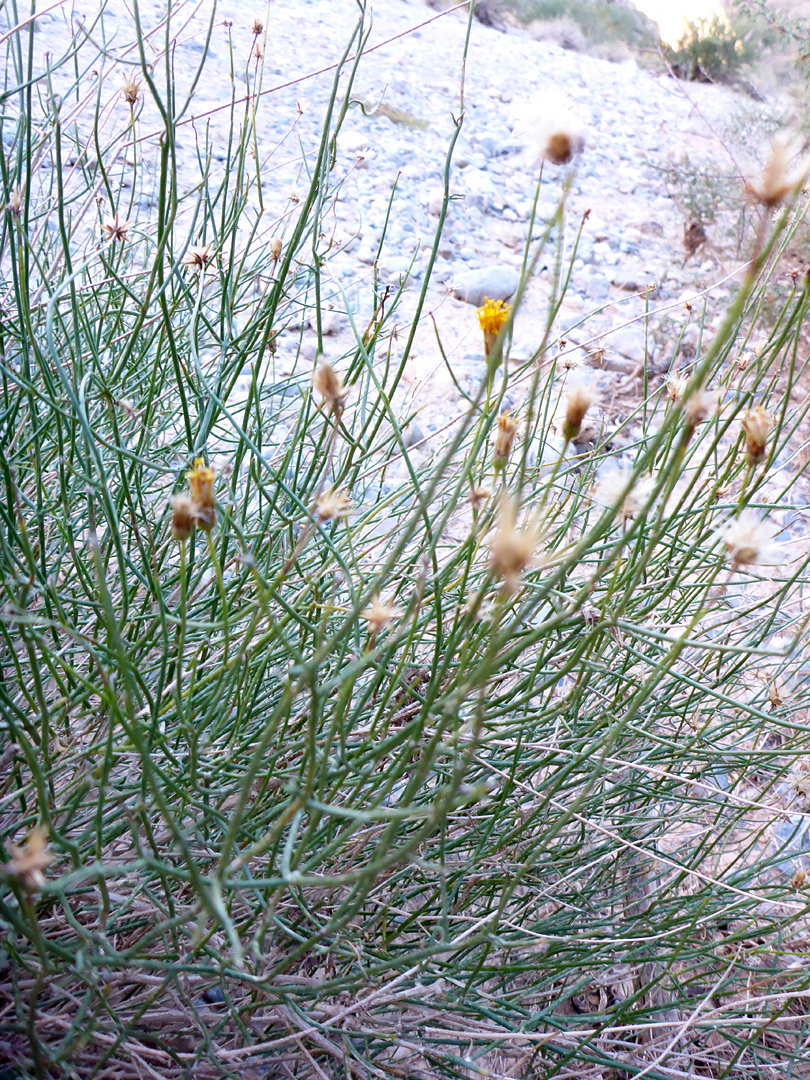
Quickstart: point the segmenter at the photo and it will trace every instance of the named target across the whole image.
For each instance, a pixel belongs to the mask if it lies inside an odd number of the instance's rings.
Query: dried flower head
[[[185,493],[175,495],[171,501],[172,513],[172,535],[175,540],[182,541],[188,539],[196,521],[195,505],[191,497]]]
[[[346,396],[348,392],[332,365],[325,361],[321,361],[313,374],[313,387],[333,413],[338,414],[343,410]]]
[[[101,224],[101,231],[106,234],[107,239],[114,242],[122,242],[127,239],[128,231],[130,224],[129,220],[121,222],[117,212],[113,215],[106,215]]]
[[[773,209],[781,204],[802,185],[810,172],[810,158],[804,157],[791,166],[791,162],[801,150],[800,141],[794,136],[784,133],[774,137],[768,162],[758,180],[746,182],[746,189],[750,197],[767,209]]]
[[[633,481],[631,468],[620,467],[605,472],[600,478],[594,490],[593,499],[601,505],[608,508],[615,508],[616,516],[621,518],[623,522],[636,517],[641,513],[647,504],[655,486],[655,479],[650,476],[640,476]]]
[[[734,569],[744,565],[763,564],[777,564],[783,560],[783,549],[775,540],[778,529],[760,518],[754,511],[746,508],[735,518],[728,521],[717,530],[717,535],[723,540],[728,558]]]
[[[335,518],[348,516],[352,509],[352,503],[345,489],[331,490],[321,495],[316,504],[316,512],[320,521],[324,522]]]
[[[182,261],[182,265],[192,269],[196,272],[204,271],[213,260],[214,256],[212,252],[212,243],[202,245],[194,245],[190,246],[185,257]]]
[[[490,489],[482,486],[472,485],[468,499],[474,510],[478,511],[491,496],[492,493]]]
[[[548,88],[532,96],[518,127],[518,131],[524,138],[531,158],[535,161],[545,159],[556,165],[567,164],[584,149],[583,125],[571,100],[563,93],[552,88]]]
[[[479,324],[483,333],[485,354],[488,358],[493,348],[501,330],[508,320],[510,310],[510,306],[501,300],[492,300],[485,298],[484,305],[477,310]]]
[[[768,436],[773,426],[773,418],[762,406],[758,406],[753,409],[742,413],[740,420],[745,433],[746,445],[746,455],[748,463],[752,465],[759,463],[765,456],[765,449]]]
[[[669,400],[675,403],[679,403],[683,398],[688,382],[688,377],[681,375],[677,369],[668,374],[666,378],[667,395]]]
[[[699,424],[707,420],[719,411],[719,396],[708,391],[698,390],[691,395],[686,403],[685,416],[689,437],[693,434]]]
[[[130,71],[124,75],[121,86],[121,94],[125,101],[132,107],[135,105],[139,96],[141,84],[134,72]]]
[[[498,527],[491,538],[489,564],[494,574],[502,579],[504,592],[511,594],[518,588],[521,573],[533,562],[540,539],[540,533],[535,523],[530,523],[521,531],[516,529],[517,515],[517,503],[513,498],[503,495],[500,502]]]
[[[252,28],[252,33],[255,37],[261,35],[264,29],[264,25],[262,21],[259,17],[255,17],[253,21]]]
[[[214,525],[216,513],[215,509],[216,505],[213,487],[215,472],[212,467],[206,466],[202,458],[195,459],[193,468],[186,474],[191,490],[191,495],[195,520],[199,527],[208,532]]]
[[[48,847],[48,829],[41,825],[36,827],[29,833],[25,845],[21,846],[9,842],[5,845],[10,858],[5,871],[20,881],[29,894],[40,890],[45,883],[44,869],[55,859]]]
[[[579,370],[585,366],[586,356],[581,349],[574,348],[561,350],[557,359],[557,368],[562,370],[566,375],[570,372]]]
[[[575,441],[579,435],[585,415],[589,407],[597,402],[597,395],[587,387],[580,386],[572,389],[567,395],[566,400],[565,414],[562,426],[562,434],[566,442]]]
[[[377,596],[373,596],[369,607],[362,612],[363,617],[367,620],[369,634],[373,638],[392,621],[402,615],[401,609],[392,604],[382,603]]]
[[[18,183],[12,190],[10,198],[6,208],[16,220],[20,218],[24,196],[24,189],[22,184]]]
[[[282,242],[280,238],[274,237],[270,243],[270,253],[275,267],[282,252]]]
[[[505,469],[519,424],[518,419],[509,415],[506,410],[498,416],[493,449],[493,464],[496,470]]]
[[[588,350],[588,355],[593,364],[602,368],[607,351],[607,349],[603,342],[600,342],[599,344]]]

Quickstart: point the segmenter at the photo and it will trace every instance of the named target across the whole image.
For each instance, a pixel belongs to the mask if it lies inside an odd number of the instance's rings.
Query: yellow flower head
[[[485,298],[484,305],[477,310],[479,324],[483,332],[484,338],[485,355],[488,356],[494,346],[499,333],[509,318],[510,306],[501,300],[492,300]]]
[[[202,458],[197,458],[194,463],[194,467],[186,474],[191,490],[194,516],[198,525],[205,531],[210,531],[215,521],[215,498],[213,488],[215,472],[213,468],[205,465]]]

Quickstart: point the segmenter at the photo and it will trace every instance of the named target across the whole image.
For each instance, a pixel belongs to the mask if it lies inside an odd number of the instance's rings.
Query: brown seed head
[[[685,414],[686,424],[690,437],[700,423],[705,421],[718,412],[718,396],[706,391],[698,390],[691,395],[686,403]]]
[[[274,265],[276,264],[282,252],[282,242],[280,238],[274,237],[270,243],[270,252]]]
[[[373,638],[394,619],[400,617],[402,613],[400,609],[393,605],[382,603],[377,596],[373,596],[369,607],[363,610],[362,614],[367,621],[369,634]]]
[[[10,198],[6,208],[16,220],[20,218],[24,196],[24,189],[21,183],[18,183],[12,190]]]
[[[543,156],[556,165],[567,164],[584,149],[584,138],[577,133],[562,131],[557,131],[549,134]]]
[[[39,891],[45,883],[44,870],[55,858],[48,848],[48,830],[44,825],[36,826],[29,834],[26,843],[22,847],[10,842],[6,843],[6,849],[11,858],[6,867],[6,872],[20,881],[28,893]]]
[[[735,569],[745,565],[764,564],[775,564],[781,562],[783,555],[781,547],[775,540],[778,529],[761,519],[754,511],[747,508],[742,510],[738,517],[730,520],[718,530],[724,542],[728,559]]]
[[[767,209],[772,209],[782,204],[806,179],[810,170],[810,159],[804,158],[791,168],[791,161],[799,148],[797,140],[787,135],[777,135],[772,144],[769,160],[758,180],[746,182],[746,188],[750,197]]]
[[[115,242],[124,242],[127,238],[128,230],[131,223],[128,220],[121,222],[119,218],[117,211],[114,215],[108,215],[104,217],[101,226],[101,230],[105,233],[108,240]]]
[[[130,71],[125,74],[121,86],[121,94],[125,101],[132,107],[135,105],[139,96],[141,84],[135,73]]]
[[[675,403],[679,403],[682,399],[688,383],[688,377],[681,375],[676,369],[666,377],[667,393],[669,400]]]
[[[531,523],[521,531],[516,530],[517,505],[515,500],[507,496],[502,496],[500,504],[499,522],[490,544],[490,553],[489,564],[494,574],[502,579],[504,592],[512,594],[518,587],[521,573],[533,560],[540,537],[537,527]]]
[[[352,503],[345,489],[331,490],[321,495],[316,504],[316,512],[320,521],[324,522],[335,518],[348,516],[352,510]]]
[[[212,253],[212,243],[204,245],[194,245],[190,246],[185,257],[182,262],[183,266],[193,269],[196,272],[204,271],[214,257]]]
[[[505,469],[519,424],[518,420],[504,411],[498,418],[493,450],[493,464],[496,470]]]
[[[339,414],[343,410],[346,396],[348,392],[332,365],[325,361],[321,361],[315,371],[313,377],[313,388],[321,397],[332,413]]]
[[[252,28],[252,33],[255,37],[261,35],[264,29],[264,25],[261,19],[256,16],[253,21]]]
[[[474,485],[471,489],[468,499],[474,510],[478,511],[491,496],[491,490],[485,487]]]
[[[191,497],[185,493],[175,495],[171,501],[172,511],[172,534],[174,539],[179,541],[188,540],[196,520],[195,506]]]
[[[576,439],[580,432],[585,415],[589,407],[597,402],[597,396],[589,389],[585,387],[576,387],[567,395],[565,416],[562,427],[563,438],[568,442]]]
[[[758,406],[751,410],[743,413],[740,419],[745,433],[746,443],[746,456],[749,464],[753,465],[758,463],[764,458],[767,439],[773,425],[773,418],[762,406]]]

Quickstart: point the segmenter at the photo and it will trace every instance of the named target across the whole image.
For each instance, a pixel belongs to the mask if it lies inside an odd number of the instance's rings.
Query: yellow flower
[[[215,519],[215,508],[216,504],[213,488],[215,473],[213,468],[205,465],[202,457],[195,460],[193,469],[186,474],[190,485],[194,516],[197,523],[207,533],[213,526]]]
[[[7,865],[7,873],[19,880],[28,892],[38,891],[46,883],[43,871],[55,858],[48,848],[48,830],[44,825],[36,826],[29,834],[25,846],[21,847],[11,842],[6,843],[6,850],[11,857]]]
[[[484,335],[484,341],[485,355],[488,356],[493,349],[498,336],[502,328],[508,320],[510,310],[510,306],[501,300],[494,301],[486,298],[484,304],[477,312],[479,323]]]
[[[761,461],[765,455],[765,448],[768,436],[773,426],[773,418],[761,405],[742,414],[741,423],[745,433],[746,441],[746,454],[749,464],[753,465]]]

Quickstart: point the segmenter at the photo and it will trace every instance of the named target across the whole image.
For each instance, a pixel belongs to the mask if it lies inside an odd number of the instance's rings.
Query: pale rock
[[[456,276],[453,281],[452,292],[456,298],[475,306],[481,306],[487,298],[493,300],[509,300],[517,290],[520,280],[520,272],[510,266],[496,265],[488,267],[470,270]]]

